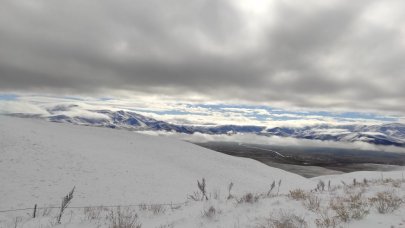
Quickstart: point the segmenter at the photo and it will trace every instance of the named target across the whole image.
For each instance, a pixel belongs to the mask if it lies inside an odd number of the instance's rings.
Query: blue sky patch
[[[17,100],[18,96],[14,94],[0,94],[0,100],[5,100],[10,101]]]

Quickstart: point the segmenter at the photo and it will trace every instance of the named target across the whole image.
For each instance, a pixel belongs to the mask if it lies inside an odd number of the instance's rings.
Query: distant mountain
[[[384,124],[382,125],[373,125],[369,126],[365,125],[344,125],[340,126],[320,125],[298,128],[279,128],[281,127],[267,129],[263,135],[269,135],[267,136],[275,135],[285,137],[290,137],[308,139],[327,140],[331,141],[352,142],[362,141],[378,145],[384,145],[405,146],[405,124]]]
[[[45,118],[52,122],[71,123],[81,125],[87,125],[104,127],[115,128],[123,128],[135,130],[144,130],[167,131],[190,134],[198,132],[208,134],[224,134],[247,133],[259,133],[265,129],[265,127],[257,126],[222,125],[216,126],[196,126],[172,124],[167,122],[144,116],[134,112],[125,111],[97,110],[92,110],[91,112],[102,114],[109,118],[93,118],[78,116],[73,117],[65,115],[51,115]],[[47,110],[51,113],[59,113],[60,109]],[[65,112],[65,107],[62,108]]]
[[[247,133],[255,134],[263,136],[271,136],[290,137],[303,139],[344,142],[365,142],[380,145],[389,145],[405,147],[405,124],[395,123],[376,125],[342,125],[338,126],[325,124],[305,127],[278,127],[270,128],[263,126],[235,125],[199,126],[174,124],[141,115],[137,113],[128,111],[94,110],[86,110],[87,112],[94,113],[95,116],[88,115],[76,116],[60,114],[78,107],[73,105],[71,106],[56,106],[47,110],[51,115],[45,117],[41,117],[37,115],[15,114],[21,117],[27,117],[44,118],[50,121],[102,127],[127,129],[140,131],[144,130],[159,131],[166,131],[189,134],[200,133],[213,135]]]

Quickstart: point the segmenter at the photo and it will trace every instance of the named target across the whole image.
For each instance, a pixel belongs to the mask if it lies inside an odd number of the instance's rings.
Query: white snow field
[[[313,178],[309,179],[275,168],[270,167],[250,159],[233,157],[171,138],[145,135],[130,131],[52,123],[40,120],[0,116],[0,227],[24,227],[28,228],[63,227],[127,227],[171,227],[333,227],[322,223],[328,215],[337,227],[405,227],[405,212],[404,205],[405,185],[401,171],[385,173],[377,172],[363,172]],[[336,207],[332,209],[330,201],[342,197],[354,195],[359,193],[366,203],[359,206],[367,209],[361,217],[351,218],[343,221]],[[12,211],[4,212],[11,209],[31,208],[36,204],[40,207],[59,206],[62,198],[74,187],[76,187],[70,207],[80,207],[66,209],[60,225],[56,223],[57,209],[50,210],[40,209],[35,219],[31,218],[32,210]],[[378,212],[376,194],[388,190],[391,198],[399,205],[389,205],[389,212],[383,213]],[[206,179],[208,200],[194,201],[188,197],[198,191],[197,180]],[[314,191],[320,179],[327,183],[331,180],[331,187],[327,186],[324,191]],[[302,189],[304,197],[295,200],[289,192],[295,189]],[[317,208],[312,208],[307,204],[314,196],[321,201]],[[159,206],[150,204],[172,203],[187,202],[178,206]],[[234,197],[228,200],[228,186],[232,181],[234,185],[231,192]],[[266,195],[273,181],[277,184],[270,195]],[[109,205],[123,205],[119,210]],[[357,185],[352,185],[353,178],[357,178]],[[120,221],[119,226],[114,226],[114,222]],[[342,185],[341,180],[345,180],[346,186]],[[345,200],[341,205],[349,205]],[[146,204],[143,206],[124,206]],[[362,183],[365,177],[368,183]]]

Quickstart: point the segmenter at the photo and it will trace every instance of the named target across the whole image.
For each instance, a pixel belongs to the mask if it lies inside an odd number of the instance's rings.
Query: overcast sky
[[[39,93],[102,97],[163,97],[170,100],[197,100],[201,103],[208,102],[251,104],[262,104],[279,107],[313,108],[327,110],[336,109],[405,115],[405,1],[399,0],[374,1],[370,0],[267,1],[261,0],[167,0],[163,1],[147,0],[91,0],[87,1],[77,0],[62,1],[48,0],[3,0],[0,9],[0,93]]]

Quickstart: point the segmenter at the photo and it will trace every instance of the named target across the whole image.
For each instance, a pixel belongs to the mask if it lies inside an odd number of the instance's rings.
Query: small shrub
[[[195,201],[199,201],[208,200],[206,188],[206,185],[205,178],[202,178],[202,181],[197,180],[197,186],[199,190],[198,192],[194,192],[194,194],[193,195],[189,195],[188,198],[193,200]]]
[[[128,210],[130,209],[122,210],[119,206],[116,211],[112,210],[111,210],[109,215],[108,218],[110,222],[109,228],[141,228],[142,225],[139,223],[138,219],[138,215],[132,211]]]
[[[378,212],[382,214],[391,213],[400,207],[400,206],[403,202],[403,200],[393,192],[391,191],[387,191],[383,192],[378,193],[373,197],[369,199],[372,204],[377,210]]]
[[[237,203],[239,204],[244,203],[248,203],[252,204],[257,202],[259,198],[259,196],[255,195],[252,194],[252,193],[248,193],[246,194],[239,199],[237,199]]]
[[[397,180],[392,182],[392,186],[396,188],[400,188],[402,183],[401,180]]]
[[[344,222],[348,222],[350,218],[350,216],[349,212],[342,201],[340,200],[335,199],[330,202],[330,208],[335,211],[336,214],[339,219]]]
[[[84,215],[85,215],[87,220],[99,220],[101,214],[104,209],[103,207],[87,207],[85,208],[84,209]]]
[[[267,218],[264,224],[259,225],[258,228],[304,228],[308,227],[307,223],[304,218],[291,213],[281,212],[280,212],[278,216]]]
[[[152,205],[150,205],[149,208],[150,211],[153,212],[154,215],[164,214],[166,212],[166,208],[162,205],[156,204]]]
[[[347,201],[348,204],[351,217],[352,218],[358,220],[362,219],[363,217],[369,213],[368,205],[367,201],[363,198],[361,193],[359,193],[357,194],[349,195],[348,202]]]
[[[334,228],[338,226],[339,222],[339,220],[335,217],[330,215],[328,210],[325,209],[325,210],[320,211],[319,216],[319,218],[315,219],[315,223],[318,228]]]
[[[305,202],[304,200],[304,205],[308,210],[313,211],[318,211],[320,207],[320,198],[317,196],[313,194],[308,194],[310,195],[307,195]]]
[[[148,205],[144,204],[140,204],[139,206],[139,210],[142,211],[149,211],[153,213],[155,215],[164,214],[166,211],[166,207],[164,205],[156,204]]]
[[[187,197],[189,198],[187,199],[190,199],[194,201],[201,201],[201,200],[203,196],[201,193],[202,192],[195,192]]]
[[[385,184],[394,182],[395,181],[391,178],[385,178],[387,179],[383,179],[383,183]]]
[[[200,183],[197,179],[197,184],[200,191],[202,195],[201,200],[208,200],[208,198],[206,194],[206,185],[205,178],[202,178],[202,180]]]
[[[44,208],[42,210],[42,215],[43,217],[48,216],[52,213],[53,209],[54,208],[48,207]]]
[[[369,206],[366,199],[362,196],[362,193],[358,193],[356,194],[351,194],[346,197],[339,197],[335,198],[330,201],[330,208],[335,211],[338,217],[341,221],[346,222],[351,221],[349,220],[354,219],[358,220],[361,219],[369,213]]]
[[[293,189],[295,190],[290,190],[288,196],[288,197],[293,199],[296,200],[305,200],[308,196],[308,195],[304,190],[300,189]]]
[[[23,219],[20,217],[16,217],[15,219],[14,217],[13,226],[15,228],[17,228],[19,223],[22,222]]]
[[[140,212],[141,211],[145,211],[148,210],[148,206],[145,204],[140,204],[139,207]]]
[[[203,216],[205,218],[212,219],[217,215],[218,211],[212,206],[211,206],[207,209],[209,210],[204,210],[203,213],[202,217]]]
[[[325,189],[325,182],[321,180],[320,179],[317,185],[317,188],[315,188],[319,191],[324,191]]]

